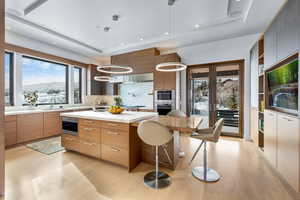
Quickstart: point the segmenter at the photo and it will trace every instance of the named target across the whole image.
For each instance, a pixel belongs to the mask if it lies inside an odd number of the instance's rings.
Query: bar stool
[[[170,111],[167,115],[167,116],[178,117],[187,117],[187,115],[183,112],[179,110],[174,110]],[[181,146],[181,142],[179,137],[179,146],[180,150],[179,148],[179,153],[178,153],[181,158],[185,157],[185,153],[186,152],[182,151]],[[180,131],[179,134],[180,136]]]
[[[167,127],[155,121],[149,120],[147,120],[140,123],[137,130],[138,134],[142,141],[149,145],[154,146],[155,146],[156,154],[156,170],[148,173],[144,176],[144,183],[148,186],[152,188],[158,189],[166,187],[170,185],[171,183],[171,177],[167,174],[163,172],[159,171],[159,170],[158,147],[168,143],[172,138],[173,136],[172,134]]]
[[[202,140],[201,144],[199,146],[193,156],[190,162],[190,165],[198,153],[202,145],[204,144],[204,159],[203,157],[204,162],[204,166],[202,167],[196,167],[192,169],[192,173],[194,177],[202,181],[209,182],[213,182],[217,181],[221,178],[220,177],[219,173],[212,169],[207,167],[207,150],[206,143],[207,141],[217,143],[221,134],[222,127],[223,125],[224,120],[223,118],[218,120],[214,126],[215,127],[204,129],[200,129],[191,135],[191,137],[197,139]]]

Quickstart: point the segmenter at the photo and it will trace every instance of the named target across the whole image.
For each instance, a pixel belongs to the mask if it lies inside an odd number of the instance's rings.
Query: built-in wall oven
[[[175,106],[176,106],[175,91],[176,90],[158,90],[156,91],[155,92],[155,111],[159,113],[159,115],[165,115],[169,113],[172,110],[176,109]]]
[[[76,136],[78,135],[78,119],[66,117],[63,117],[62,120],[62,129],[64,134],[70,134]]]

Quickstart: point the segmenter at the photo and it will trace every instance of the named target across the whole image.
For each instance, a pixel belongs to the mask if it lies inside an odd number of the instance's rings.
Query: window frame
[[[80,101],[77,103],[75,103],[75,94],[74,92],[75,90],[73,86],[73,96],[74,104],[82,104],[83,100],[82,102],[82,91],[83,93],[82,88],[82,81],[83,71],[81,67],[76,66],[75,65],[73,69],[77,70],[79,70],[79,97]],[[73,80],[73,83],[72,84],[76,83],[75,82],[74,78]],[[73,78],[74,76],[74,70],[73,71]]]
[[[5,56],[5,55],[9,55],[9,63],[10,61],[9,70],[9,79],[10,77],[9,84],[9,104],[6,104],[6,102],[5,102],[5,106],[13,106],[14,104],[14,77],[15,79],[14,74],[14,54],[13,52],[5,51],[4,57]],[[5,62],[5,58],[4,58],[4,62]],[[5,68],[4,66],[4,70],[5,72]],[[5,65],[5,63],[3,64]]]
[[[64,103],[41,103],[35,105],[39,106],[38,105],[44,106],[42,105],[64,105],[69,104],[69,65],[62,63],[57,62],[45,59],[35,57],[27,55],[22,55],[22,59],[25,58],[49,63],[64,66],[66,70],[65,75],[65,80],[66,98],[66,102]],[[24,106],[28,105],[30,104],[25,103],[21,104]],[[22,86],[23,88],[23,84],[22,82]],[[21,64],[23,65],[23,63]],[[23,68],[23,66],[21,67]],[[23,77],[23,74],[22,75]]]

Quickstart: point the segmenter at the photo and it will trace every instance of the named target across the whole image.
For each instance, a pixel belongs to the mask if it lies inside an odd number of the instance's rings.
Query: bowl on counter
[[[121,114],[125,109],[119,106],[112,106],[108,109],[108,113],[109,112],[112,114]]]

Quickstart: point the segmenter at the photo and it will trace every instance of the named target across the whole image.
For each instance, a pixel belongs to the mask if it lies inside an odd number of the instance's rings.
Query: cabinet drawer
[[[63,135],[62,138],[62,146],[69,150],[78,151],[79,153],[80,149],[80,143],[79,139],[75,136],[67,135]]]
[[[82,126],[86,126],[96,128],[98,127],[99,129],[101,126],[101,122],[96,120],[81,119],[79,121],[79,125]]]
[[[81,140],[91,141],[96,143],[99,144],[100,144],[100,137],[101,139],[100,132],[100,128],[93,128],[85,126],[80,126],[79,131],[79,136]]]
[[[128,150],[129,144],[129,132],[125,131],[118,130],[114,129],[102,129],[102,143],[108,145],[113,145],[113,146],[121,148],[126,149]]]
[[[122,165],[127,167],[129,162],[129,155],[128,150],[127,150],[120,148],[108,145],[102,144],[101,147],[101,158],[104,160],[110,161],[114,163]]]
[[[129,124],[124,123],[112,122],[106,122],[106,121],[102,123],[102,127],[104,128],[111,129],[115,129],[127,131],[129,130]]]
[[[5,118],[5,122],[14,121],[18,120],[17,119],[16,115],[6,115]]]
[[[98,158],[100,158],[100,144],[95,143],[93,142],[89,142],[82,140],[80,142],[80,152],[83,154]]]

